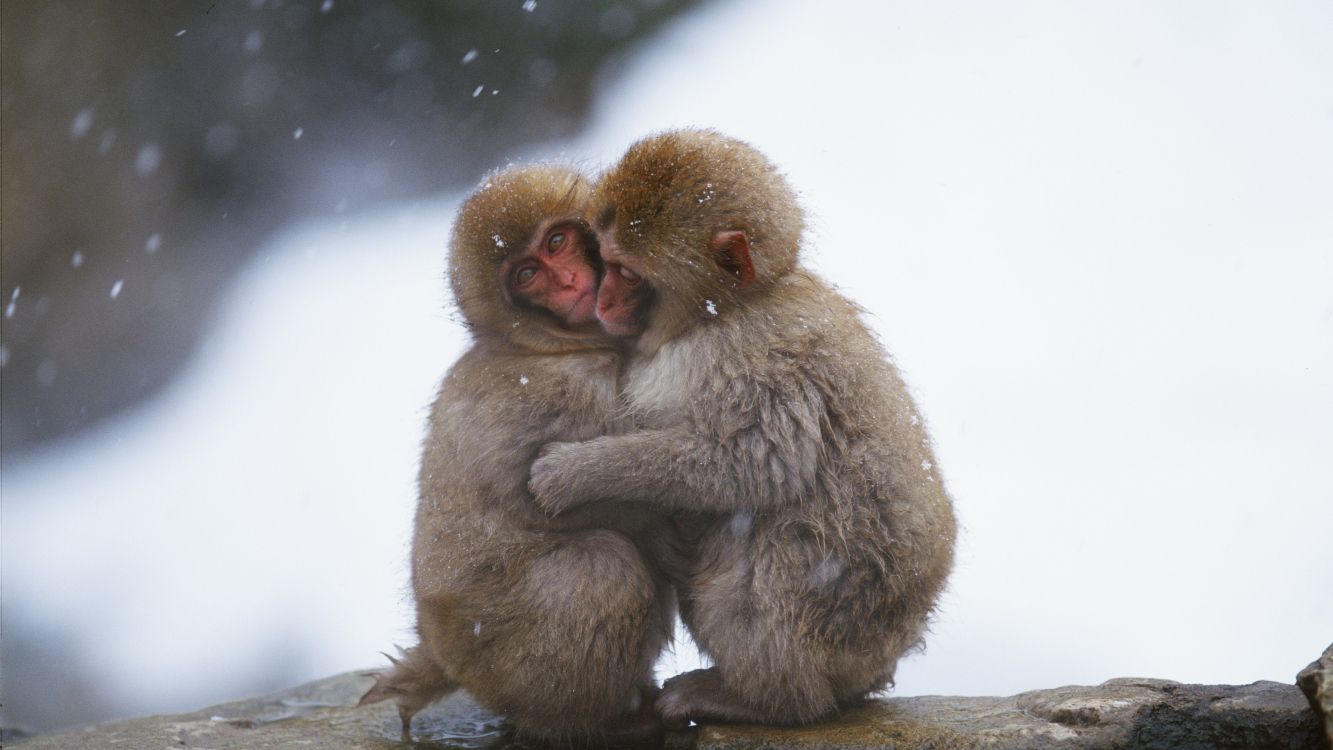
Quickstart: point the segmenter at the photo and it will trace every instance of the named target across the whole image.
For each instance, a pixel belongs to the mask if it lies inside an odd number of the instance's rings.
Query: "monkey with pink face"
[[[498,171],[465,201],[454,224],[448,277],[473,343],[446,375],[431,411],[422,455],[411,562],[420,643],[403,654],[363,697],[362,704],[391,699],[398,704],[404,738],[409,739],[411,717],[426,705],[462,686],[487,708],[506,715],[520,735],[556,743],[649,741],[662,733],[652,708],[656,690],[651,668],[670,635],[675,602],[654,550],[669,538],[663,514],[642,504],[593,503],[553,520],[533,502],[525,487],[529,466],[547,442],[584,440],[622,429],[617,384],[622,358],[617,343],[599,329],[593,309],[601,270],[594,237],[583,218],[591,188],[577,172],[553,165]]]
[[[922,418],[898,372],[851,302],[799,265],[803,215],[789,184],[765,157],[747,144],[709,131],[685,130],[644,138],[598,181],[587,207],[605,268],[595,310],[604,329],[626,341],[628,359],[618,383],[633,429],[592,438],[557,440],[532,464],[529,486],[537,502],[559,519],[613,493],[621,501],[674,512],[692,542],[677,591],[682,619],[713,666],[668,680],[655,706],[670,728],[701,720],[790,724],[815,722],[891,683],[898,660],[919,643],[953,563],[955,519]]]

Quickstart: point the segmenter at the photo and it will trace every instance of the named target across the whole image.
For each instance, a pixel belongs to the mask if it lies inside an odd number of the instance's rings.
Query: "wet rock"
[[[1304,693],[1313,709],[1320,718],[1328,748],[1333,748],[1333,644],[1330,644],[1320,658],[1306,667],[1297,675],[1297,684]]]
[[[1296,686],[1264,681],[1244,686],[1204,686],[1149,679],[1117,679],[1092,687],[1064,687],[1005,697],[910,697],[869,701],[829,722],[802,728],[708,725],[668,737],[668,750],[788,750],[859,748],[1168,748],[1319,748],[1325,731]],[[219,750],[317,747],[338,750],[354,748],[403,748],[395,707],[384,703],[356,709],[355,702],[372,681],[359,673],[347,673],[271,695],[175,716],[139,718],[86,730],[18,740],[5,746],[30,750],[62,748],[187,747]],[[502,748],[520,750],[503,719],[478,707],[465,693],[458,693],[419,714],[414,721],[414,748]]]
[[[847,748],[1154,748],[1310,748],[1318,742],[1318,724],[1294,686],[1264,681],[1245,686],[1203,686],[1148,679],[1115,679],[1094,687],[1071,686],[1030,692],[1010,697],[938,697],[888,698],[845,713],[835,722],[797,729],[727,726],[703,727],[699,732],[697,748],[711,750]]]

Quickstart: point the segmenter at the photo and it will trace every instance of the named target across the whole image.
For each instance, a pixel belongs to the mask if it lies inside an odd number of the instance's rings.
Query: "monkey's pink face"
[[[516,301],[547,310],[567,325],[576,326],[595,322],[599,272],[592,259],[589,237],[574,222],[561,222],[553,225],[538,233],[531,244],[518,256],[507,261],[502,267],[510,292]]]
[[[652,296],[651,287],[644,281],[641,270],[636,262],[621,252],[610,236],[613,232],[606,232],[601,250],[605,273],[597,295],[596,316],[605,331],[614,336],[636,336],[646,328],[648,306]]]

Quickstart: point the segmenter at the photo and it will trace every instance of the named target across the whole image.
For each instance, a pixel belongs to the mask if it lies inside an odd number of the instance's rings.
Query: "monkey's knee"
[[[635,712],[642,703],[640,690],[651,681],[651,667],[668,634],[658,605],[656,585],[637,547],[625,536],[616,532],[600,530],[577,534],[532,562],[514,599],[528,606],[522,617],[526,633],[509,644],[511,671],[504,676],[498,702],[524,734],[549,739],[588,737],[601,733],[606,725]]]

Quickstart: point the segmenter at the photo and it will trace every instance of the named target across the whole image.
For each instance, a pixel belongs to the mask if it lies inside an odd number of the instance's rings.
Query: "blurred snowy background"
[[[2,723],[37,730],[114,716],[181,710],[380,662],[376,651],[411,640],[405,569],[421,423],[437,380],[465,343],[447,308],[442,260],[454,206],[483,170],[510,160],[566,159],[595,171],[644,133],[675,126],[712,126],[756,144],[787,170],[812,216],[806,260],[860,303],[905,372],[927,414],[963,527],[958,564],[926,650],[900,668],[897,694],[1000,694],[1135,674],[1196,682],[1289,681],[1333,639],[1333,45],[1333,6],[1325,2],[1017,3],[772,1],[442,4],[462,14],[486,4],[488,37],[476,41],[409,3],[235,2],[185,23],[160,17],[184,6],[146,3],[120,22],[154,38],[156,66],[188,53],[236,79],[232,109],[209,122],[189,100],[161,102],[163,120],[193,112],[200,159],[227,171],[160,183],[181,150],[151,139],[152,112],[134,126],[118,121],[118,97],[143,94],[141,76],[123,90],[87,73],[97,102],[47,96],[44,129],[21,100],[77,63],[61,40],[91,23],[74,5],[7,2],[4,7],[4,426]],[[345,52],[388,77],[344,98],[305,97],[292,65],[262,62],[289,52],[296,38],[343,41],[323,24],[344,24]],[[35,186],[57,196],[92,192],[86,213],[32,200]],[[664,677],[698,662],[687,641],[659,665]],[[291,163],[299,180],[270,168],[313,143],[321,156]],[[302,71],[311,84],[342,63],[328,54]],[[121,180],[106,186],[91,177],[119,157]],[[180,209],[173,195],[203,193],[216,199]],[[450,43],[422,41],[430,28],[451,30]]]

